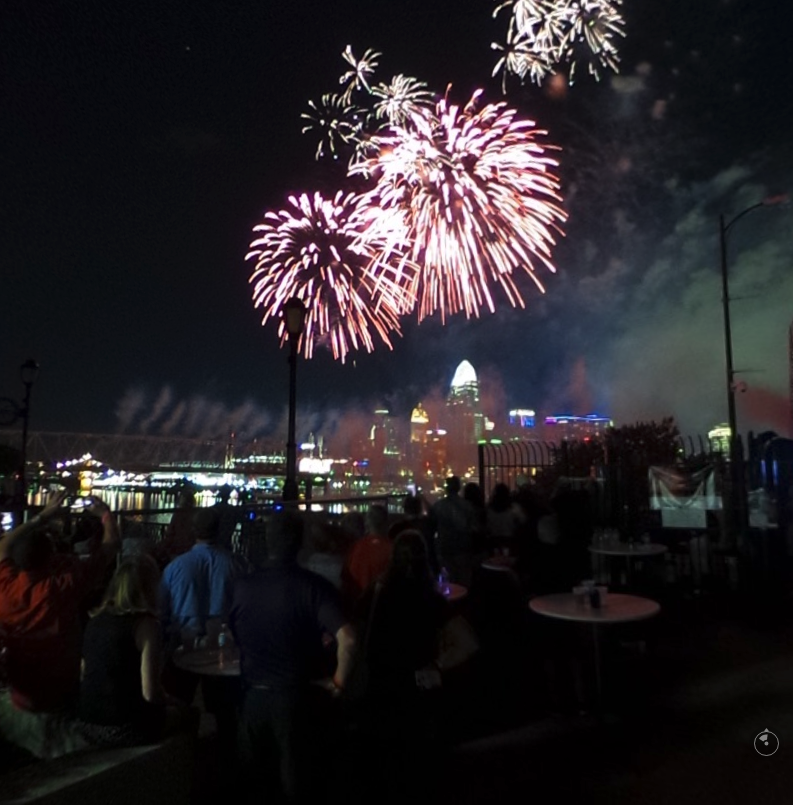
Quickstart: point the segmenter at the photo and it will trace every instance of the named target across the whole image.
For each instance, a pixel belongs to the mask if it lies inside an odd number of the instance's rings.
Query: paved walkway
[[[457,745],[444,772],[444,787],[455,804],[514,801],[515,797],[552,796],[555,802],[624,803],[695,805],[710,803],[784,803],[793,801],[793,599],[778,600],[754,612],[745,610],[729,611],[708,600],[682,602],[676,611],[667,611],[647,654],[642,655],[628,649],[613,648],[608,667],[610,715],[603,724],[588,716],[539,717],[522,726]],[[754,737],[767,728],[779,737],[779,750],[773,757],[761,757],[754,749]]]
[[[554,803],[673,805],[768,805],[793,802],[793,598],[785,598],[752,608],[733,599],[701,598],[669,600],[657,622],[614,632],[607,648],[606,681],[607,717],[601,721],[590,715],[552,713],[558,704],[548,696],[548,680],[540,655],[532,655],[532,624],[528,642],[512,641],[509,634],[490,635],[473,678],[461,679],[448,724],[454,743],[446,758],[437,762],[440,792],[432,798],[457,805],[526,801],[546,796]],[[767,728],[778,735],[780,748],[773,757],[761,757],[754,749],[754,737]],[[354,773],[360,757],[344,757],[342,776]],[[384,790],[368,793],[362,802],[384,802]],[[210,740],[206,771],[214,782],[211,758],[215,753]],[[211,783],[196,802],[214,801]],[[427,791],[416,790],[414,802],[427,802]],[[341,783],[330,788],[343,793]],[[646,638],[646,651],[638,641]]]

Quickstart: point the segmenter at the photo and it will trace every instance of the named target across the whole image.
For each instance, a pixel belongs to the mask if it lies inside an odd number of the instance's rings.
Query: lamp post
[[[305,306],[301,299],[293,296],[283,305],[283,316],[289,344],[289,401],[286,467],[286,476],[283,488],[282,499],[286,502],[298,500],[299,496],[297,478],[296,455],[297,451],[295,431],[296,409],[296,374],[298,343],[303,330],[306,312]]]
[[[787,202],[789,197],[786,193],[768,197],[748,207],[726,222],[723,214],[719,216],[719,236],[725,351],[726,384],[727,394],[729,434],[729,449],[728,453],[730,465],[731,495],[729,514],[732,526],[742,533],[746,525],[746,503],[743,485],[743,456],[737,430],[737,417],[735,395],[736,387],[733,360],[727,254],[727,235],[732,226],[747,214],[761,207],[773,206]]]
[[[15,516],[15,524],[21,524],[27,503],[27,474],[26,470],[27,458],[27,447],[29,426],[31,390],[38,376],[39,370],[39,363],[30,357],[20,367],[20,378],[25,388],[25,394],[22,407],[19,412],[22,422],[22,434],[20,458],[20,464],[17,479],[17,510]]]

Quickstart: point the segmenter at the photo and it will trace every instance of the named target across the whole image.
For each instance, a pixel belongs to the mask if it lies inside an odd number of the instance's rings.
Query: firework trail
[[[360,196],[339,191],[332,200],[317,193],[289,198],[290,208],[276,212],[267,212],[262,223],[253,229],[259,234],[245,258],[255,260],[255,268],[249,282],[254,283],[254,305],[264,310],[263,324],[280,314],[283,305],[292,295],[301,298],[308,311],[300,346],[308,359],[317,343],[328,343],[335,357],[344,360],[349,350],[363,348],[372,352],[375,333],[391,349],[390,333],[399,333],[398,316],[413,306],[412,288],[415,270],[404,258],[400,246],[404,238],[398,216],[361,204]],[[278,330],[282,345],[287,337],[284,323],[281,319]]]
[[[547,148],[538,141],[546,133],[536,129],[532,121],[517,119],[515,111],[502,103],[486,105],[477,111],[478,90],[463,109],[442,98],[434,110],[422,109],[412,114],[407,126],[392,126],[388,133],[371,138],[378,153],[354,168],[354,172],[370,177],[376,187],[362,197],[371,208],[400,215],[405,231],[391,225],[390,233],[379,232],[387,253],[403,244],[406,231],[410,260],[421,267],[411,289],[417,299],[419,320],[439,310],[443,321],[446,315],[464,311],[468,317],[478,314],[483,305],[493,312],[495,308],[489,283],[499,283],[512,306],[525,305],[511,274],[517,267],[527,272],[541,290],[545,290],[535,272],[537,262],[554,272],[550,258],[554,237],[567,217],[559,205],[558,181],[552,172],[558,162],[545,155]]]
[[[569,82],[573,81],[578,61],[586,61],[589,74],[599,79],[601,68],[618,72],[619,57],[614,41],[616,37],[624,36],[623,21],[620,12],[621,0],[507,0],[498,4],[493,13],[494,18],[503,10],[509,11],[510,16],[504,43],[493,43],[491,47],[501,53],[492,75],[502,71],[504,85],[507,74],[515,74],[523,81],[528,76],[532,82],[539,84],[561,64],[569,65]]]

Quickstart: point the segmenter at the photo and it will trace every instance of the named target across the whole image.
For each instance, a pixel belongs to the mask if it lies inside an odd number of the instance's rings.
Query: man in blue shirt
[[[171,650],[181,644],[207,635],[207,622],[214,620],[218,625],[227,621],[231,606],[234,581],[242,574],[240,561],[229,551],[217,544],[219,521],[217,512],[210,508],[197,510],[193,517],[193,531],[195,543],[191,550],[177,557],[168,564],[163,572],[161,594],[161,617]]]
[[[172,560],[164,569],[161,585],[161,617],[167,640],[169,659],[164,670],[163,681],[167,691],[188,704],[192,703],[198,683],[198,677],[176,667],[169,656],[183,643],[186,651],[194,648],[196,638],[208,637],[215,640],[221,624],[228,622],[235,581],[244,573],[242,563],[229,551],[217,544],[219,523],[218,512],[210,508],[202,508],[193,513],[192,525],[195,544],[192,549]],[[202,680],[202,696],[206,710],[215,716],[221,745],[229,753],[233,752],[236,729],[236,705],[239,694],[238,680],[203,676]]]

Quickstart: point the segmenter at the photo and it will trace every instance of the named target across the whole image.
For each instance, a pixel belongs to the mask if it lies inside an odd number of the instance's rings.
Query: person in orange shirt
[[[51,759],[79,747],[61,723],[76,702],[79,689],[81,648],[81,612],[86,598],[100,582],[119,550],[120,542],[116,521],[106,504],[92,495],[85,511],[101,519],[103,534],[101,544],[95,554],[85,560],[74,554],[56,554],[47,529],[49,521],[63,514],[67,492],[59,492],[40,513],[0,538],[0,637],[5,646],[8,688],[0,693],[0,731],[6,739],[21,746],[41,758]]]
[[[365,590],[384,573],[390,562],[393,544],[388,535],[389,524],[387,509],[381,505],[372,505],[366,515],[367,532],[365,536],[354,544],[348,554],[342,572],[342,595],[348,611],[352,611]]]

